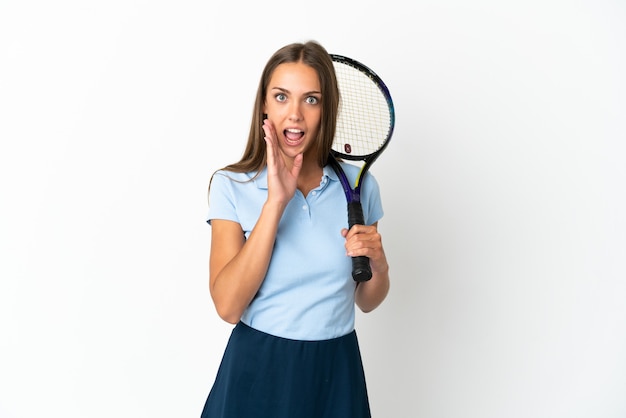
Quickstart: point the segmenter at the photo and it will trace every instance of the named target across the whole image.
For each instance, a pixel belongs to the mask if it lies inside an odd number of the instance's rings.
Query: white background
[[[215,375],[230,329],[214,312],[206,285],[210,229],[205,223],[207,181],[214,170],[237,159],[243,150],[260,72],[272,52],[288,43],[316,39],[330,51],[366,62],[387,82],[396,103],[397,125],[392,143],[373,168],[382,188],[386,215],[380,225],[392,269],[392,291],[379,310],[356,318],[375,418],[624,418],[626,414],[626,6],[621,0],[531,0],[512,2],[491,0],[262,2],[156,1],[4,1],[0,5],[0,418],[198,417]]]

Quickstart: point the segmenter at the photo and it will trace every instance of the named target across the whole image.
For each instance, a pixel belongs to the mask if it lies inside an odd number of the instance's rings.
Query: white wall
[[[375,418],[623,418],[626,414],[626,163],[625,126],[626,104],[626,5],[620,0],[502,2],[493,0],[263,2],[149,1],[7,1],[0,4],[0,418],[198,417],[211,384],[231,327],[217,319],[206,287],[210,229],[204,224],[207,182],[212,171],[238,158],[243,148],[259,73],[272,51],[289,42],[317,39],[331,51],[363,60],[380,74],[391,89],[397,108],[397,127],[392,144],[372,169],[383,189],[386,216],[380,224],[393,272],[392,292],[383,307],[356,318]]]

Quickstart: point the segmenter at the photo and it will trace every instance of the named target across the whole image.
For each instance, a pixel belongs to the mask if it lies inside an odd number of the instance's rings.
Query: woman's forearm
[[[254,297],[265,278],[271,257],[278,227],[284,209],[282,205],[266,203],[263,208],[256,224],[247,240],[242,239],[238,249],[236,244],[226,249],[213,249],[214,246],[228,245],[228,239],[221,239],[218,231],[212,242],[210,274],[210,285],[211,295],[219,315],[224,320],[231,323],[236,323]]]

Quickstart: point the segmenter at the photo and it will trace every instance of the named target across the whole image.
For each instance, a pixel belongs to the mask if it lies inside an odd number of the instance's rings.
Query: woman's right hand
[[[265,133],[265,140],[267,148],[267,166],[268,188],[268,201],[274,201],[286,206],[294,195],[297,185],[297,181],[302,165],[303,155],[299,154],[292,160],[288,159],[281,149],[276,138],[276,132],[272,123],[267,119],[265,119],[262,127]]]

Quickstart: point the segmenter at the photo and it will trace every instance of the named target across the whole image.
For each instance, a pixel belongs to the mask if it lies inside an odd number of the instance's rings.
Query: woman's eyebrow
[[[278,86],[274,86],[276,87],[271,87],[270,90],[278,90],[285,93],[291,93],[289,90]],[[316,90],[311,90],[313,91],[304,92],[303,96],[304,95],[319,94],[321,94],[321,92]]]

